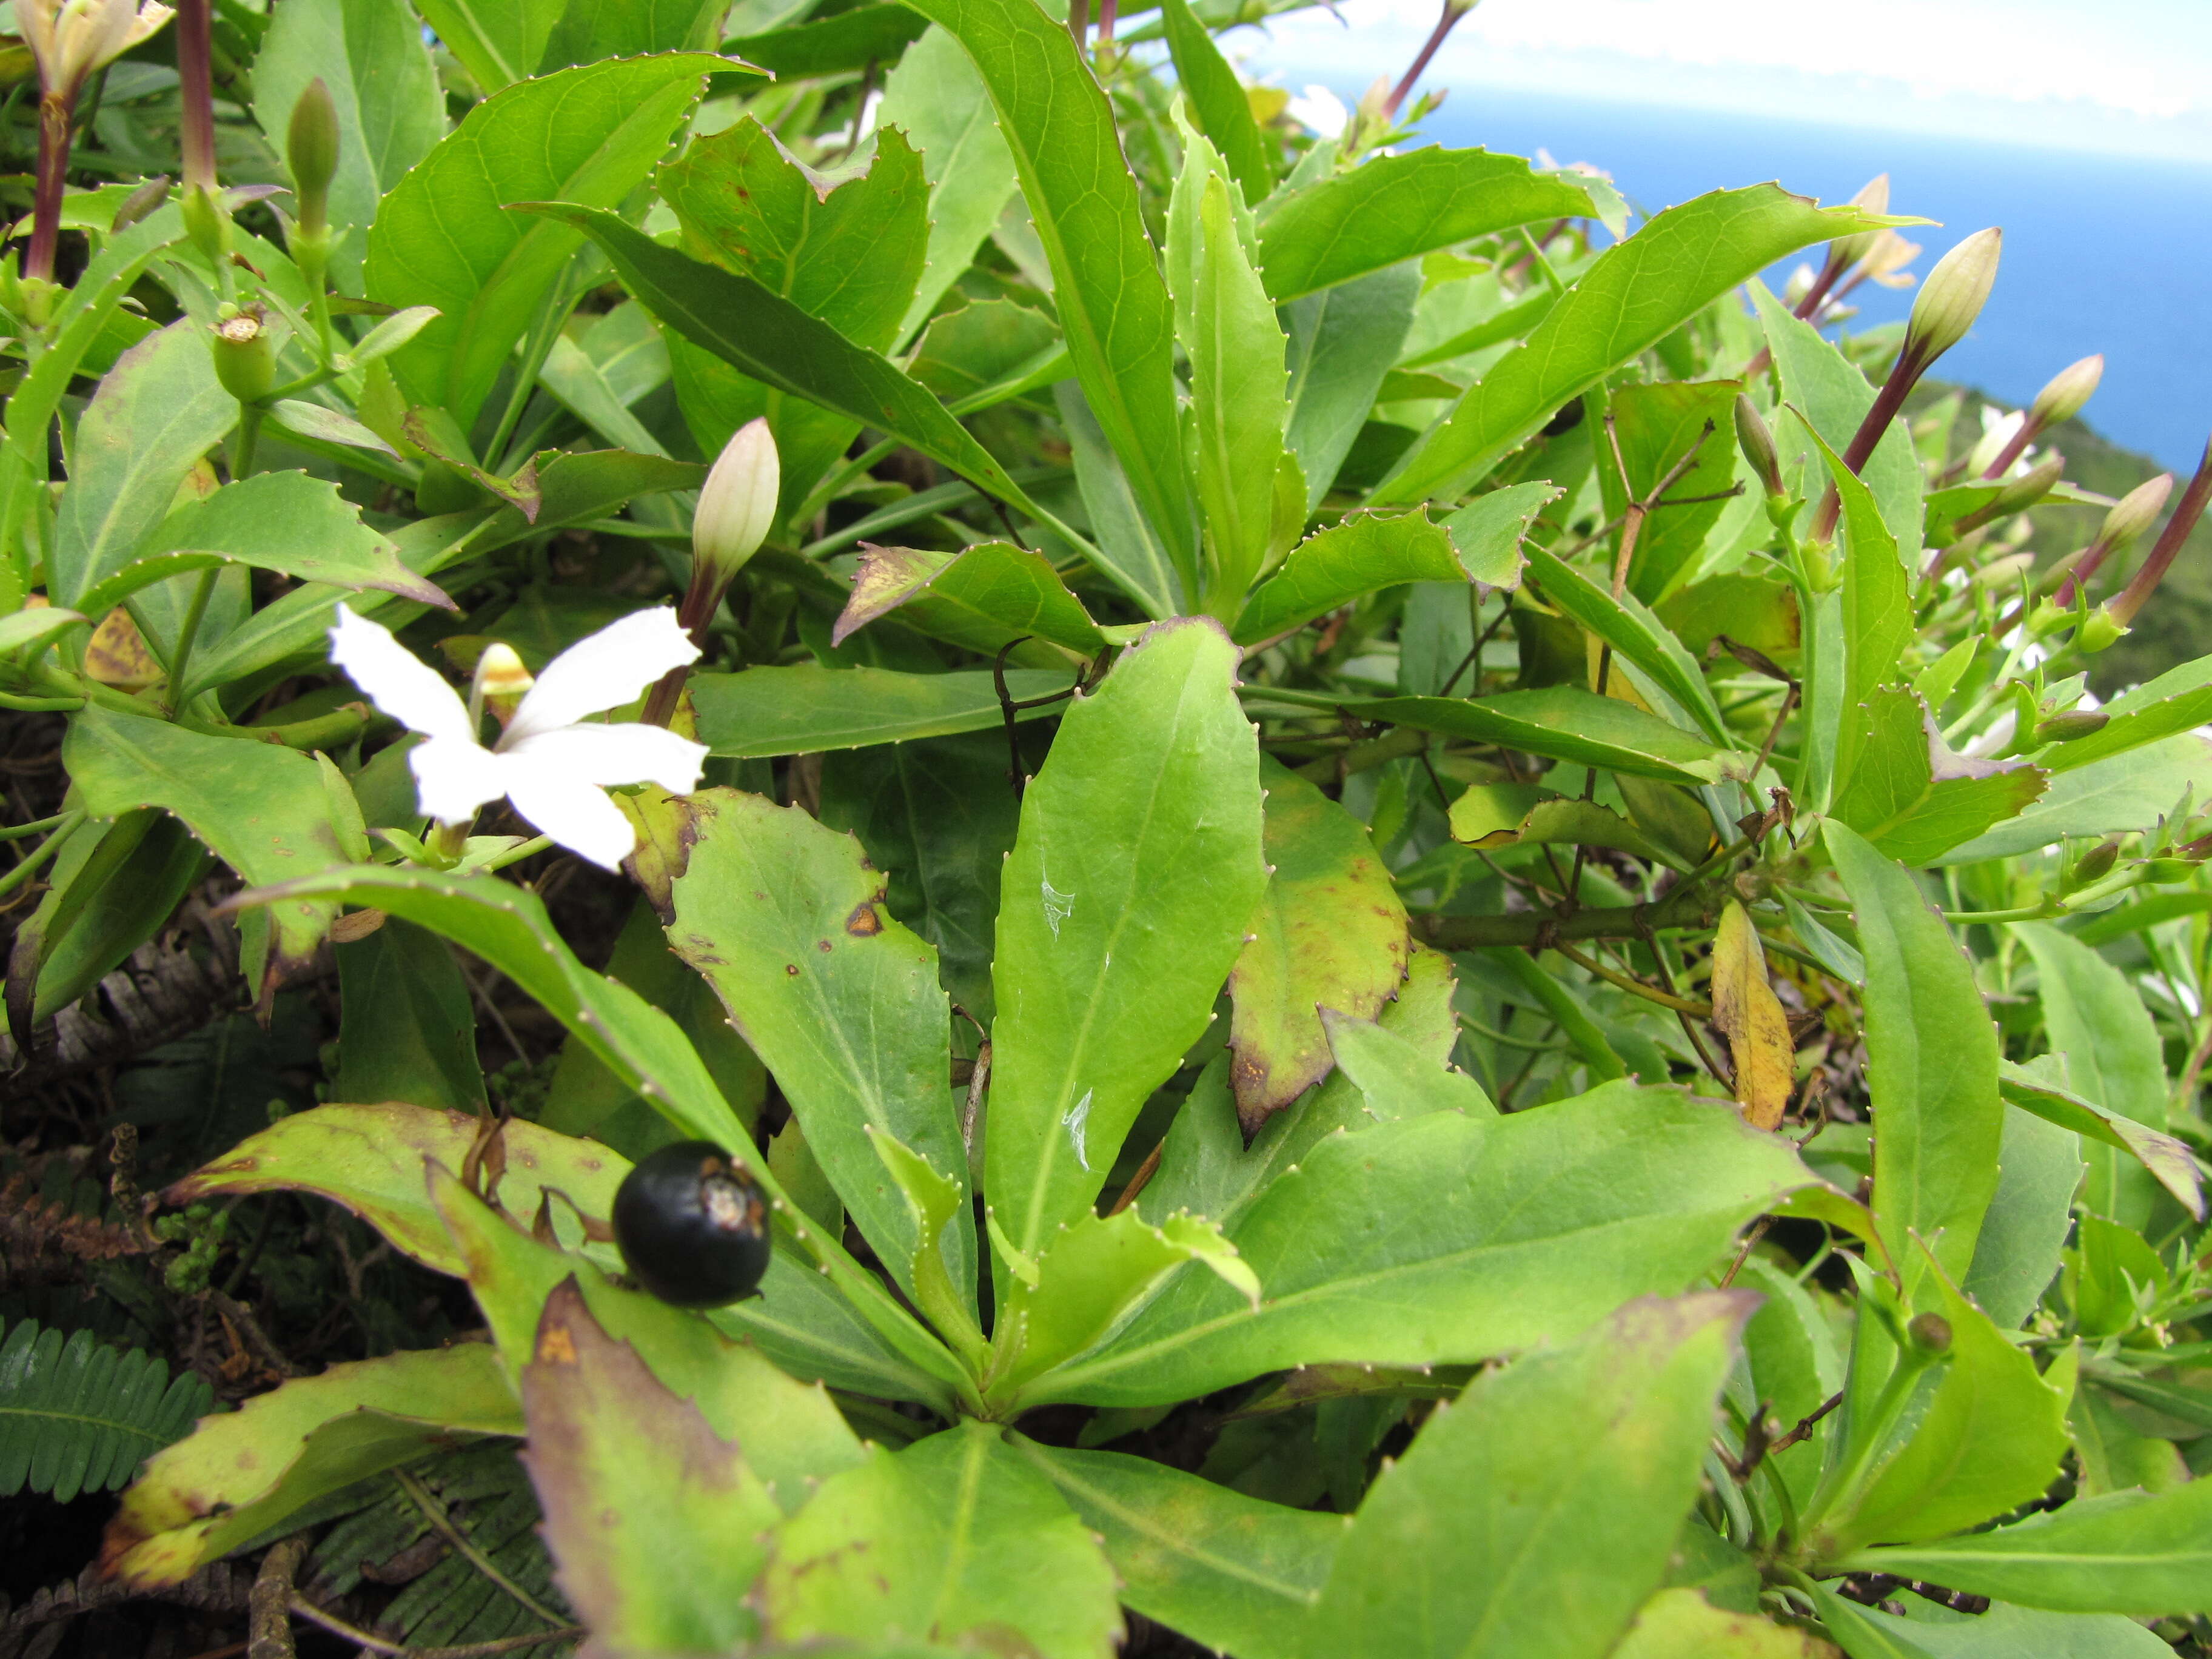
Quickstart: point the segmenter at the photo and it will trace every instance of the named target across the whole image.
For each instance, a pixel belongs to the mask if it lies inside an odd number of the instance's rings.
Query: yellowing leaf
[[[1750,919],[1741,905],[1731,900],[1723,910],[1713,953],[1711,986],[1715,1024],[1729,1040],[1737,1099],[1753,1127],[1770,1131],[1778,1127],[1792,1092],[1793,1048],[1787,1019],[1768,980],[1763,951]]]

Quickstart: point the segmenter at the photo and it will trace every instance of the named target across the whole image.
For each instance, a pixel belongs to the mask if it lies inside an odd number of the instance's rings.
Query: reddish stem
[[[1118,0],[1100,0],[1097,28],[1097,45],[1102,47],[1112,45],[1117,15]]]
[[[1442,15],[1429,37],[1404,75],[1390,94],[1383,106],[1385,117],[1395,118],[1400,108],[1466,9],[1456,8],[1448,0]]]
[[[2129,626],[2179,555],[2212,496],[2212,444],[2209,444],[2205,454],[2182,498],[2155,544],[2149,556],[2122,592],[2106,608],[2114,621]]]
[[[178,0],[175,21],[177,64],[180,80],[182,181],[185,190],[216,188],[216,156],[212,94],[210,0]]]
[[[2002,477],[2044,428],[2032,414],[2024,418],[2021,426],[1980,476],[1984,480],[1996,480]]]
[[[1899,358],[1842,457],[1847,470],[1859,476],[1927,366],[1927,362],[1909,349]],[[1826,542],[1832,537],[1840,511],[1840,494],[1832,483],[1823,498],[1809,538],[1815,542]]]
[[[40,98],[33,233],[26,256],[23,275],[44,282],[52,280],[71,139],[70,104],[58,94],[48,93]]]

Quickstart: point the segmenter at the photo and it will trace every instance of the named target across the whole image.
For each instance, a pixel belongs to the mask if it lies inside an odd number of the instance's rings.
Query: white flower
[[[18,30],[33,52],[45,90],[70,101],[93,72],[153,34],[173,15],[172,7],[150,0],[142,6],[135,0],[16,0],[15,9]]]
[[[422,812],[447,824],[466,823],[484,803],[506,796],[519,814],[553,840],[605,868],[615,870],[636,843],[631,823],[603,792],[610,787],[649,781],[674,794],[696,790],[708,749],[663,728],[638,723],[588,722],[586,717],[633,701],[663,675],[701,655],[667,607],[635,613],[576,643],[550,663],[522,700],[506,731],[489,749],[478,741],[477,716],[443,677],[399,644],[386,629],[341,606],[330,634],[331,659],[385,714],[428,738],[409,756]]]
[[[1305,87],[1301,94],[1288,99],[1285,107],[1287,114],[1322,140],[1337,138],[1343,133],[1351,116],[1344,102],[1327,87],[1315,84]]]

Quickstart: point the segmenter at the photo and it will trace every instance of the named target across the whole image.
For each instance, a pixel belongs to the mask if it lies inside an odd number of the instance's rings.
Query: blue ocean
[[[2212,168],[1825,125],[1767,121],[1651,105],[1601,104],[1461,87],[1426,123],[1425,134],[1443,143],[1592,162],[1609,173],[1633,205],[1650,213],[1715,188],[1771,180],[1828,202],[1844,201],[1876,173],[1891,174],[1893,210],[1942,222],[1905,233],[1928,250],[1914,268],[1922,273],[1957,240],[1986,225],[2002,225],[2007,236],[1998,286],[1974,333],[1948,356],[1937,373],[2013,402],[2026,402],[2056,369],[2094,351],[2106,356],[2104,385],[2083,417],[2106,436],[2187,476],[2212,433]],[[1854,295],[1863,323],[1904,317],[1911,295],[1863,284]],[[1295,65],[1270,65],[1282,84],[1303,84]],[[1778,289],[1795,259],[1769,276]]]

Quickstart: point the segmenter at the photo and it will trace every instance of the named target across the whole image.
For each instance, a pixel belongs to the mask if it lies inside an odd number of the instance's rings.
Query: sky
[[[1460,21],[1423,82],[1474,100],[1486,88],[1642,103],[2069,149],[2087,154],[2212,164],[2212,0],[1854,0],[1847,7],[1790,0],[1484,0]],[[1316,9],[1231,34],[1224,43],[1253,75],[1292,88],[1317,81],[1350,100],[1377,76],[1401,74],[1437,18],[1433,0],[1338,0],[1334,15]]]

